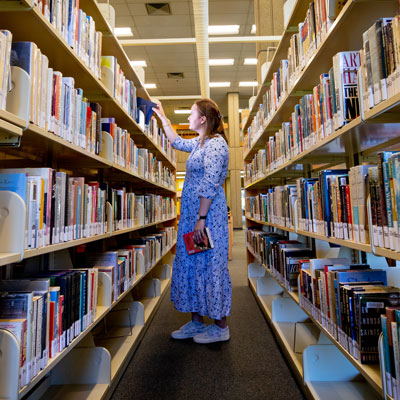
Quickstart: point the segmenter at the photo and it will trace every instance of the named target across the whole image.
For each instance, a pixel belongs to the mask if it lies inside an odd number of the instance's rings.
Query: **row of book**
[[[399,21],[400,15],[390,18],[379,18],[368,30],[363,33],[363,47],[361,51],[360,94],[363,100],[363,105],[365,110],[369,109],[400,92],[400,71],[399,67],[400,63],[400,54],[399,45],[400,41],[399,30]]]
[[[98,278],[98,268],[86,268],[85,269],[57,270],[42,273],[36,277],[14,280],[0,280],[0,329],[6,329],[15,335],[20,345],[19,382],[20,388],[28,384],[47,365],[48,361],[70,344],[72,340],[90,325],[96,318]]]
[[[172,163],[176,163],[176,152],[170,143],[167,137],[163,131],[158,125],[157,119],[153,117],[150,122],[145,132],[162,150],[167,157]]]
[[[359,51],[337,53],[333,58],[333,66],[328,73],[320,74],[320,83],[313,88],[313,93],[303,96],[295,106],[290,121],[282,123],[282,128],[268,139],[265,146],[265,154],[266,164],[262,169],[266,173],[271,172],[311,147],[317,144],[343,126],[360,115],[360,110],[358,97],[357,74],[360,64],[360,55]],[[250,179],[259,175],[252,173]],[[262,115],[266,115],[264,110]]]
[[[297,227],[302,230],[340,239],[369,244],[371,235],[372,242],[375,246],[400,251],[399,229],[400,193],[400,178],[398,174],[400,166],[400,152],[378,152],[378,165],[363,165],[352,167],[348,169],[326,170],[320,171],[317,178],[298,178],[295,185],[278,186],[256,196],[247,197],[245,201],[245,208],[247,215],[258,220],[291,228]],[[370,225],[368,215],[369,209],[371,214]],[[369,197],[370,207],[366,204]]]
[[[112,137],[113,149],[113,162],[118,165],[144,178],[168,187],[175,187],[175,176],[172,170],[164,165],[162,161],[158,160],[154,154],[146,148],[137,146],[134,141],[133,136],[126,130],[119,127],[116,123],[114,118],[101,118],[101,133],[107,132]],[[170,144],[165,135],[163,133],[163,143],[168,142],[167,148],[171,148]],[[173,158],[175,155],[175,150],[171,150],[169,153]]]
[[[97,78],[100,78],[100,63],[102,51],[102,32],[97,32],[94,19],[79,8],[79,1],[75,0],[64,0],[60,1],[52,0],[42,0],[35,2],[35,6],[60,34],[77,55],[90,68]]]
[[[9,190],[16,193],[24,200],[26,207],[25,230],[25,249],[31,249],[106,233],[107,229],[107,217],[106,213],[107,201],[111,204],[112,210],[113,230],[131,228],[173,217],[176,213],[176,207],[172,198],[151,194],[136,194],[128,191],[123,187],[116,188],[106,183],[94,181],[87,181],[82,177],[73,177],[64,172],[59,172],[50,168],[26,168],[22,169],[0,169],[0,190]]]
[[[249,228],[247,232],[248,246],[271,273],[288,291],[299,291],[299,304],[323,326],[345,349],[359,361],[364,364],[379,363],[378,340],[382,331],[381,320],[381,315],[385,315],[388,307],[400,308],[400,289],[387,285],[386,270],[372,269],[369,265],[361,264],[351,264],[347,258],[316,258],[311,250],[297,240],[290,240],[276,233],[262,231],[256,228]]]
[[[360,115],[360,98],[364,110],[370,109],[385,100],[397,94],[400,90],[399,81],[400,71],[398,66],[400,54],[398,47],[399,37],[398,33],[399,15],[392,18],[379,18],[363,35],[363,47],[360,51],[344,52],[338,53],[333,59],[333,67],[329,72],[320,76],[320,84],[313,88],[313,94],[304,96],[296,107],[290,122],[286,122],[282,125],[282,129],[275,135],[275,142],[272,148],[266,150],[271,153],[271,161],[280,165],[296,155],[310,144],[302,143],[305,138],[310,137],[312,145]],[[246,147],[250,148],[260,135],[298,77],[302,69],[302,63],[297,64],[293,59],[302,59],[302,52],[297,58],[290,55],[299,53],[299,38],[289,47],[289,60],[281,60],[280,67],[274,75],[270,88],[266,93],[245,139]],[[275,163],[271,163],[271,169],[277,168]]]
[[[111,296],[110,303],[115,302],[125,291],[129,290],[138,278],[143,275],[169,250],[176,240],[176,233],[174,227],[167,227],[137,239],[128,241],[122,248],[102,253],[86,252],[84,248],[76,250],[81,256],[78,263],[85,268],[58,269],[18,279],[0,281],[0,329],[5,329],[14,334],[20,344],[19,381],[20,388],[28,384],[40,371],[46,367],[49,361],[69,346],[73,339],[90,326],[96,319],[99,271],[109,276],[111,284]]]

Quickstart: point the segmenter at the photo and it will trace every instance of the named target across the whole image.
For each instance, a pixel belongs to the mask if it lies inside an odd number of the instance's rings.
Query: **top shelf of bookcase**
[[[246,131],[251,124],[252,120],[258,109],[258,107],[262,102],[264,94],[269,86],[274,72],[278,69],[281,59],[285,59],[287,56],[287,51],[292,34],[298,32],[298,24],[304,20],[309,4],[309,0],[297,0],[288,21],[287,25],[284,29],[279,43],[272,59],[265,78],[261,85],[260,89],[257,94],[255,101],[250,112],[250,114],[242,131]]]
[[[298,78],[285,98],[281,103],[276,112],[270,120],[262,135],[247,153],[245,160],[250,160],[258,148],[260,142],[264,142],[271,132],[275,132],[280,129],[281,122],[289,120],[294,107],[298,102],[299,98],[312,91],[313,87],[319,83],[320,79],[320,74],[327,73],[332,66],[332,58],[337,52],[355,50],[362,48],[362,35],[373,23],[378,17],[376,9],[372,3],[378,3],[374,0],[360,1],[354,1],[348,0],[328,32],[325,38],[319,45],[317,50],[308,61]],[[291,35],[294,31],[291,31],[288,39],[285,44],[283,35],[278,51],[282,45],[282,51],[276,52],[263,85],[269,85],[273,73],[277,71],[279,67],[280,60],[287,58],[287,52]],[[396,12],[396,3],[391,0],[379,0],[379,15],[394,15]],[[245,129],[250,125],[252,117],[249,117],[246,124]],[[257,98],[261,104],[263,94],[259,99],[260,92]],[[301,19],[301,22],[305,17],[305,11]],[[257,110],[253,106],[254,116]],[[351,24],[355,20],[359,22],[356,24]]]

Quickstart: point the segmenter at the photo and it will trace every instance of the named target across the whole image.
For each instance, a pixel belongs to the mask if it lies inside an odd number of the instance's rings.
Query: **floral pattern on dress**
[[[205,139],[203,148],[200,147],[200,138],[182,139],[179,135],[175,140],[172,146],[179,150],[191,153],[186,163],[186,176],[182,192],[181,203],[181,212],[178,231],[177,247],[172,276],[171,291],[171,300],[178,311],[185,312],[196,312],[202,315],[218,320],[230,314],[231,310],[232,287],[228,267],[228,252],[229,240],[227,208],[225,194],[222,186],[227,174],[229,158],[229,152],[227,144],[221,136]],[[205,223],[210,230],[214,245],[213,249],[192,255],[187,254],[183,239],[183,234],[193,231],[196,223],[200,204],[200,196],[212,200]]]

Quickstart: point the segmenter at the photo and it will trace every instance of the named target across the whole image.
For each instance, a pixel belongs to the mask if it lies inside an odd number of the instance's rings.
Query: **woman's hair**
[[[223,117],[221,113],[217,104],[212,100],[208,98],[205,98],[195,101],[195,103],[198,109],[200,116],[206,116],[206,137],[214,137],[218,134],[222,136],[228,144],[227,138],[225,134]]]

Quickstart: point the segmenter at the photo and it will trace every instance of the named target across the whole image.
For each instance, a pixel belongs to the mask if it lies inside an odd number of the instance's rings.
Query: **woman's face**
[[[191,112],[188,118],[189,124],[189,129],[194,130],[192,131],[198,132],[205,126],[206,118],[205,116],[201,116],[199,112],[198,108],[196,104],[192,104],[194,105],[191,108]]]

